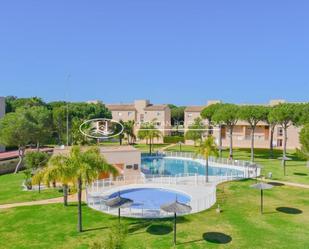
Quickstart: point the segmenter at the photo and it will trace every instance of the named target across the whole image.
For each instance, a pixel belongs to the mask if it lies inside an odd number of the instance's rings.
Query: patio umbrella
[[[260,190],[261,196],[261,215],[263,212],[263,190],[274,188],[272,187],[274,186],[266,183],[260,182],[262,183],[258,183],[250,186],[252,188]]]
[[[277,158],[280,160],[282,160],[282,165],[284,168],[284,177],[286,174],[286,166],[285,162],[288,161],[293,160],[291,158],[284,156],[282,157]]]
[[[133,204],[133,200],[126,198],[121,197],[119,192],[118,191],[118,196],[107,200],[105,201],[105,205],[111,208],[118,208],[118,220],[120,223],[120,208],[123,208],[131,206]]]
[[[179,214],[188,213],[192,210],[191,206],[187,205],[183,203],[178,202],[176,198],[175,202],[170,203],[162,205],[160,208],[164,211],[170,213],[174,213],[174,246],[176,243],[176,216],[177,212]]]

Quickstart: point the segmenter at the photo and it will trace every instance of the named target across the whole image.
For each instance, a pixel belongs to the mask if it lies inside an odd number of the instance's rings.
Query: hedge
[[[163,140],[165,144],[166,143],[176,143],[180,142],[184,143],[185,140],[183,136],[164,136]]]

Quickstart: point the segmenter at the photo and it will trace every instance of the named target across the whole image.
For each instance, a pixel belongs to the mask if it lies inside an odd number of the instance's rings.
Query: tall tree
[[[178,133],[178,127],[184,123],[184,114],[185,106],[178,106],[170,104],[169,105],[169,106],[171,110],[171,125],[176,126],[176,130]]]
[[[75,124],[79,122],[81,123],[85,120],[97,118],[111,118],[111,114],[109,110],[105,106],[104,104],[100,103],[83,103],[85,102],[79,103],[69,103],[69,104],[69,108],[67,105],[68,103],[62,102],[51,103],[53,115],[53,122],[59,143],[67,143],[66,133],[67,131],[67,124],[68,122],[69,135],[70,133],[69,140],[69,144],[73,143],[72,139],[72,135],[73,119]],[[79,143],[79,141],[74,143]]]
[[[250,126],[251,144],[251,162],[254,162],[254,141],[255,131],[257,124],[261,121],[265,120],[267,116],[267,111],[265,107],[264,106],[250,105],[246,105],[239,107],[239,116],[241,120],[248,122],[249,126]]]
[[[38,174],[38,172],[39,172],[45,168],[47,164],[50,157],[48,153],[37,151],[30,151],[25,154],[25,162],[26,170],[27,170],[31,173],[28,175],[32,175],[36,174],[37,176],[35,180],[33,180],[33,183],[38,184],[38,190],[40,194],[41,188],[42,178],[42,174]]]
[[[271,106],[269,107],[265,107],[266,113],[267,111],[267,116],[266,116],[264,121],[268,124],[270,132],[269,147],[270,154],[270,158],[272,158],[274,157],[273,146],[274,148],[274,143],[273,141],[275,128],[277,124],[278,124],[276,119],[273,114],[273,108],[275,108]]]
[[[213,136],[208,136],[207,139],[200,143],[200,144],[197,150],[196,154],[203,156],[205,159],[205,181],[208,182],[209,180],[209,174],[208,170],[209,166],[209,156],[214,155],[214,156],[218,156],[218,152],[216,144]]]
[[[307,164],[309,167],[309,123],[308,123],[304,125],[300,132],[300,137],[299,135],[301,145],[301,149],[299,150],[298,151],[301,156],[305,159],[307,160]]]
[[[96,180],[101,173],[109,173],[115,175],[117,174],[117,170],[111,165],[107,163],[105,159],[101,156],[99,148],[95,147],[90,147],[86,150],[82,150],[80,146],[73,146],[70,151],[68,155],[63,155],[52,157],[48,170],[52,171],[52,173],[46,173],[51,175],[46,178],[59,180],[64,184],[62,185],[67,185],[69,181],[73,181],[77,185],[78,207],[78,223],[77,230],[82,233],[82,194],[83,184],[89,184]]]
[[[46,106],[46,104],[42,99],[37,97],[25,98],[18,98],[14,96],[10,96],[6,97],[6,112],[14,112],[19,108],[28,108],[36,106]]]
[[[233,157],[233,130],[239,118],[239,108],[237,105],[231,104],[222,104],[222,105],[218,110],[213,116],[213,120],[217,123],[222,123],[228,128],[229,132],[229,141],[230,139],[229,148],[229,158],[232,159]]]
[[[216,122],[213,119],[213,117],[217,111],[221,108],[223,104],[221,103],[214,103],[216,104],[212,104],[203,109],[201,113],[201,117],[208,120],[208,126],[210,127],[214,125],[217,125],[219,129],[218,139],[219,143],[218,149],[219,151],[219,156],[222,157],[222,121]],[[208,134],[210,135],[211,131],[212,130],[208,130]]]
[[[192,125],[189,126],[188,129],[185,134],[185,138],[189,140],[193,140],[194,142],[194,146],[196,146],[198,142],[201,142],[203,138],[203,134],[205,133],[205,126],[202,119],[198,117],[198,118],[195,119]]]
[[[136,137],[134,131],[135,124],[134,120],[128,120],[130,121],[123,122],[124,129],[123,133],[126,135],[128,144],[131,144],[135,142]]]
[[[141,124],[140,128],[138,131],[137,137],[140,139],[145,140],[146,140],[146,144],[148,142],[149,147],[149,151],[150,155],[152,152],[152,148],[154,139],[159,139],[162,135],[162,133],[155,127],[154,122],[149,122]]]
[[[286,103],[282,103],[273,107],[273,108],[270,114],[271,115],[271,119],[275,120],[277,123],[281,125],[284,131],[283,151],[282,162],[282,164],[284,168],[284,172],[285,172],[286,160],[286,149],[288,137],[287,131],[289,126],[293,123],[295,116],[295,105],[293,104]]]
[[[40,145],[50,142],[52,135],[52,118],[51,111],[44,106],[34,106],[30,108],[25,108],[21,111],[25,112],[25,114],[28,120],[33,123],[34,127],[34,132],[32,133],[32,137],[33,141],[32,142],[36,143],[38,151],[40,146]]]
[[[35,125],[26,117],[25,113],[21,110],[14,112],[6,114],[3,118],[0,119],[0,144],[7,146],[18,146],[19,161],[15,169],[15,173],[17,173],[19,169],[23,162],[26,146],[30,144],[33,140],[33,136],[31,135],[35,133]]]

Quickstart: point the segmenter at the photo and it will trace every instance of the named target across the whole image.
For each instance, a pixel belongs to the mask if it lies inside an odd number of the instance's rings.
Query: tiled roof
[[[145,111],[159,110],[163,110],[169,106],[167,105],[150,105],[144,108]]]
[[[185,108],[185,112],[200,112],[206,107],[204,106],[188,106]]]
[[[136,111],[136,110],[133,104],[109,104],[105,106],[111,111]]]

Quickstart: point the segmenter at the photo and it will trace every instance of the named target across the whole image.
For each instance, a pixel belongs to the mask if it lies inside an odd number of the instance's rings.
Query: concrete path
[[[162,147],[158,150],[161,152],[165,151],[167,149],[176,145],[178,144],[170,144],[164,147]]]
[[[18,207],[23,206],[43,205],[58,203],[63,203],[63,197],[58,197],[56,198],[48,199],[33,201],[25,202],[13,203],[0,205],[0,210],[3,209]],[[70,195],[68,198],[68,202],[77,202],[77,194],[73,194],[75,195]],[[82,196],[82,200],[84,201],[86,200],[85,191],[83,191]]]
[[[258,180],[266,182],[271,182],[283,184],[289,186],[304,188],[309,189],[309,185],[307,184],[303,184],[291,182],[281,181],[269,179],[267,179],[263,178]]]

